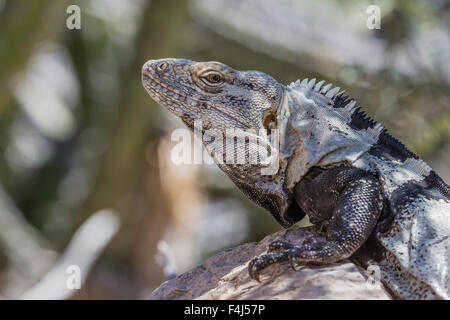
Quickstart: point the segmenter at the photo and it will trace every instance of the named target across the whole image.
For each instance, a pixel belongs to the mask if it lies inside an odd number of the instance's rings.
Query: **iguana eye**
[[[217,74],[211,74],[207,76],[208,81],[212,83],[216,83],[220,82],[221,78],[221,76]]]
[[[216,86],[222,83],[224,78],[224,77],[221,73],[214,71],[210,71],[205,73],[204,73],[201,78],[205,84],[212,86]]]

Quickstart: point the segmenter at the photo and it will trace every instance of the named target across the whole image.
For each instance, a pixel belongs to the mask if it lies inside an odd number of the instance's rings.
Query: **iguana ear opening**
[[[276,128],[276,119],[277,121],[276,115],[276,111],[271,109],[265,112],[263,116],[263,126],[267,131],[267,135],[269,136],[271,135],[271,131]]]

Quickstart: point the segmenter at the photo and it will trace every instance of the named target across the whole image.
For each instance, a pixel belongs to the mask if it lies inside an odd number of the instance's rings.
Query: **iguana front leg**
[[[381,196],[380,185],[376,177],[365,171],[351,167],[342,166],[325,170],[319,169],[312,169],[297,186],[295,198],[299,205],[308,215],[312,223],[325,229],[325,237],[314,239],[300,246],[296,246],[282,241],[275,241],[269,245],[269,253],[254,258],[249,264],[249,272],[251,277],[259,281],[258,275],[261,270],[272,264],[288,260],[294,268],[295,263],[308,264],[327,264],[339,261],[352,255],[367,239],[373,230],[381,213],[383,204]]]

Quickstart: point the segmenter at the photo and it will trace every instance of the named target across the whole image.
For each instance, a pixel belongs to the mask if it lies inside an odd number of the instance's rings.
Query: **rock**
[[[276,239],[286,240],[299,245],[314,234],[314,229],[310,227],[293,230],[284,230],[268,236],[258,243],[248,243],[224,251],[208,259],[202,264],[173,279],[166,281],[150,295],[149,299],[219,299],[223,300],[236,299],[372,299],[391,299],[389,295],[382,287],[369,285],[364,271],[348,260],[339,263],[323,266],[301,266],[298,271],[294,271],[288,263],[278,264],[269,267],[261,273],[261,283],[251,279],[247,271],[248,262],[253,258],[265,252],[269,243]]]

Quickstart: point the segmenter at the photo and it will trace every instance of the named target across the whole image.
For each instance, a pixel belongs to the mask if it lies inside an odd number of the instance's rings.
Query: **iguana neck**
[[[281,153],[281,162],[286,163],[285,180],[286,189],[290,192],[306,173],[314,166],[329,167],[345,163],[352,163],[368,151],[374,141],[362,138],[355,132],[348,132],[348,126],[344,117],[327,106],[321,100],[309,98],[301,92],[287,88],[285,94],[282,105],[279,111],[279,119],[283,119],[280,124],[281,138],[280,145]]]

